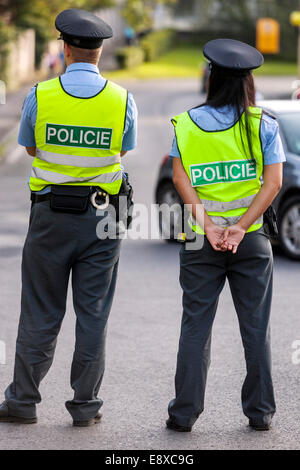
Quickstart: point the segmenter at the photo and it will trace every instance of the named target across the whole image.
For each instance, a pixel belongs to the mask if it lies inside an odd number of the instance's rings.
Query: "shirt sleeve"
[[[124,136],[123,134],[122,149],[124,151],[129,151],[134,149],[137,145],[137,124],[138,112],[136,104],[130,92],[128,95],[127,111],[125,123]]]
[[[33,87],[27,96],[24,102],[22,112],[21,120],[19,129],[18,140],[19,145],[26,147],[36,147],[35,134],[35,127],[37,115],[36,87]]]
[[[170,157],[173,158],[179,158],[181,157],[180,154],[178,147],[176,135],[175,135],[173,140],[172,149],[171,147]]]
[[[279,126],[276,120],[272,118],[265,114],[262,119],[261,136],[262,146],[264,157],[264,165],[269,165],[274,164],[286,162],[286,158],[282,142],[279,131]]]

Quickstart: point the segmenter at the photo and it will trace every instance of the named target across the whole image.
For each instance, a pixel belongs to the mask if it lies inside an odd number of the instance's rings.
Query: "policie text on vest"
[[[112,129],[104,128],[89,127],[66,125],[51,124],[47,123],[46,126],[46,144],[52,145],[74,147],[104,149],[110,150],[111,146],[112,134]]]
[[[207,164],[202,164],[190,165],[190,173],[192,185],[194,187],[219,183],[228,183],[252,180],[257,178],[256,160],[235,160],[233,161],[226,161],[214,162]]]

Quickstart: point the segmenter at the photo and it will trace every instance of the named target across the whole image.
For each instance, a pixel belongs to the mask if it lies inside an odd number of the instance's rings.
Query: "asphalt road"
[[[167,414],[167,405],[174,393],[173,381],[181,314],[181,294],[178,282],[179,265],[177,245],[170,245],[158,240],[127,240],[123,243],[117,291],[109,323],[107,351],[107,368],[101,392],[104,403],[102,424],[88,429],[73,429],[63,402],[73,396],[68,381],[74,341],[74,315],[70,297],[64,324],[59,338],[54,365],[40,388],[44,400],[38,408],[39,424],[28,427],[6,424],[0,424],[0,449],[300,449],[300,393],[299,386],[300,366],[292,363],[292,343],[300,337],[299,299],[299,265],[275,253],[275,269],[273,315],[273,369],[278,411],[274,419],[274,426],[270,432],[258,433],[249,429],[240,404],[240,389],[246,372],[235,312],[227,285],[222,294],[214,327],[211,369],[208,380],[205,411],[196,424],[191,434],[180,434],[166,430],[164,425]],[[0,339],[7,344],[7,364],[0,366],[0,389],[2,393],[12,377],[14,351],[20,300],[20,272],[21,252],[27,228],[29,207],[26,183],[31,159],[22,153],[20,160],[0,165],[0,280],[1,298],[0,321]],[[123,160],[135,187],[135,201],[150,205],[153,200],[154,185],[161,157],[170,149],[172,137],[170,117],[200,102],[197,82],[193,80],[132,83],[128,87],[133,91],[140,110],[139,148]]]

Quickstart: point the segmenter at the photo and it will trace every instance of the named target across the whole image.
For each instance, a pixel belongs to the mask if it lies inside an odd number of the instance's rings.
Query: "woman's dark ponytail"
[[[243,130],[246,131],[248,147],[250,152],[251,159],[255,159],[253,151],[251,123],[249,118],[254,115],[249,108],[255,106],[255,87],[252,73],[247,71],[243,73],[221,67],[214,65],[212,65],[209,81],[208,94],[206,104],[214,108],[220,108],[228,105],[234,107],[235,119],[239,122],[241,138],[244,152],[247,151],[243,137],[244,133]],[[245,119],[243,122],[242,117],[244,113]]]

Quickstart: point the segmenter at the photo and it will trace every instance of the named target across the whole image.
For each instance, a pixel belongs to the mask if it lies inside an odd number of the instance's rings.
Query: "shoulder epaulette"
[[[277,120],[277,117],[273,114],[271,112],[267,111],[264,109],[263,110],[263,115],[266,115],[275,120]]]

